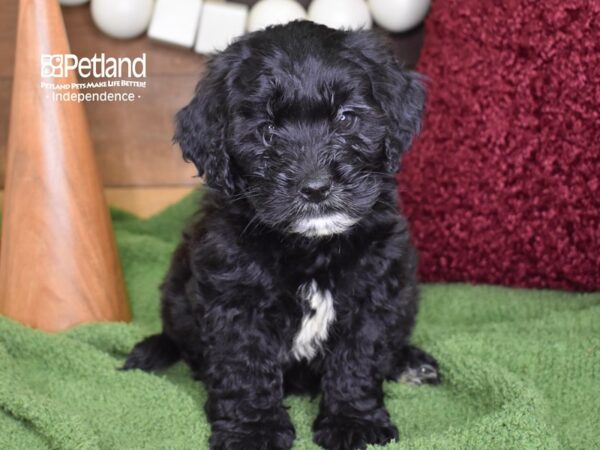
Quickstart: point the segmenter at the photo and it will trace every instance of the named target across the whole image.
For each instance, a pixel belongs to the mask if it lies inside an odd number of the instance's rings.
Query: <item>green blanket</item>
[[[600,295],[514,289],[453,284],[424,286],[421,313],[414,340],[436,356],[442,364],[444,383],[438,387],[417,387],[395,383],[386,383],[386,403],[401,433],[401,442],[388,445],[394,449],[600,449]],[[112,212],[134,317],[133,324],[103,323],[80,326],[70,331],[52,335],[30,329],[0,317],[0,449],[206,449],[209,430],[202,408],[206,395],[203,387],[190,379],[187,368],[181,363],[162,374],[117,371],[130,347],[140,338],[159,329],[158,288],[185,219],[194,209],[196,200],[191,197],[146,221],[121,212]],[[286,399],[297,431],[296,449],[312,449],[311,424],[317,412],[318,401],[298,396]]]

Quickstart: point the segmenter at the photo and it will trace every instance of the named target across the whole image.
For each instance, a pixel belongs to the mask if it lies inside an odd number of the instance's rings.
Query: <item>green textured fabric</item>
[[[423,302],[414,341],[437,356],[443,369],[444,383],[438,387],[416,387],[394,383],[386,383],[386,403],[401,434],[401,441],[387,446],[394,449],[600,449],[600,295],[462,285],[424,285]],[[206,449],[209,432],[202,406],[206,395],[202,386],[191,380],[187,369],[182,363],[159,375],[117,371],[126,353],[138,339],[159,329],[158,288],[183,223],[195,208],[196,199],[190,197],[147,221],[117,211],[112,214],[134,316],[133,324],[107,323],[79,326],[67,332],[52,335],[32,330],[0,317],[0,449]],[[297,431],[296,449],[314,449],[310,428],[319,403],[299,396],[286,399]]]

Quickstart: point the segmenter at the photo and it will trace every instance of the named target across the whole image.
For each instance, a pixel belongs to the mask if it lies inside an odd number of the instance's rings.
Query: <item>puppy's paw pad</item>
[[[401,352],[397,355],[396,369],[394,370],[389,378],[399,380],[399,381],[415,385],[430,384],[437,384],[441,383],[441,376],[438,364],[434,357],[417,347],[409,345],[403,348]]]
[[[402,372],[399,379],[402,382],[415,385],[428,384],[439,384],[441,381],[441,377],[437,366],[428,363],[424,363],[415,367],[408,367]]]
[[[364,450],[369,444],[380,445],[384,445],[390,442],[398,439],[398,430],[392,423],[382,423],[362,422],[349,419],[345,420],[341,419],[330,420],[324,420],[320,423],[315,425],[314,439],[316,443],[327,450]]]

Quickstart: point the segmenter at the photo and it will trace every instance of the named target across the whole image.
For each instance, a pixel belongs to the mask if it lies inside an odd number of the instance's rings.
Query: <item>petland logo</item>
[[[108,57],[103,53],[99,55],[95,54],[92,58],[84,57],[79,58],[76,54],[41,54],[41,76],[44,78],[63,78],[69,76],[71,72],[75,71],[79,77],[84,79],[89,77],[100,78],[146,78],[146,52],[137,58],[121,57]]]
[[[40,87],[47,92],[46,96],[54,101],[67,102],[132,102],[142,97],[140,90],[147,88],[146,73],[146,53],[136,58],[122,57],[107,57],[103,54],[94,54],[92,58],[84,57],[80,58],[73,54],[41,54],[41,74]]]

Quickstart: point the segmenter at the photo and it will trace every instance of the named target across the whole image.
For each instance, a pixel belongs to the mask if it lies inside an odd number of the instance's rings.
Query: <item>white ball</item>
[[[81,5],[88,2],[90,0],[60,0],[60,4],[64,6],[74,6]]]
[[[126,39],[135,37],[143,33],[148,27],[152,15],[154,4],[154,0],[91,0],[91,13],[93,21],[100,30],[112,37],[122,39]]]
[[[423,21],[429,9],[431,0],[368,0],[372,15],[376,23],[383,28],[392,32],[401,32],[409,30],[415,27]]]
[[[308,11],[308,16],[310,20],[333,28],[356,29],[370,29],[372,25],[372,19],[367,5],[364,0],[314,0],[310,5]]]
[[[250,32],[265,28],[271,25],[284,24],[291,21],[301,19],[306,19],[306,13],[304,9],[300,4],[293,0],[261,0],[252,7],[249,14],[247,27]]]

